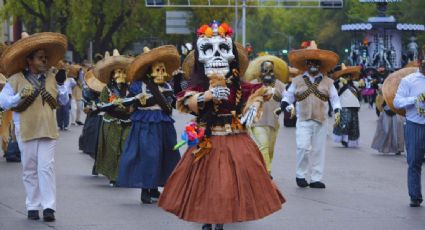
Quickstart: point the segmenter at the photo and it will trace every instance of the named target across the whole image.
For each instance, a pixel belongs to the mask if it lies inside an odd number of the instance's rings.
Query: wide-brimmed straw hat
[[[70,77],[78,77],[79,71],[79,70],[83,67],[77,64],[70,64],[72,65],[67,65],[67,69],[68,71],[67,76]]]
[[[292,78],[293,78],[301,74],[302,74],[302,70],[301,72],[299,69],[292,67],[288,67],[289,71],[289,77]]]
[[[243,76],[249,64],[248,54],[246,50],[243,46],[242,44],[235,42],[236,47],[237,49],[239,62],[239,66],[240,76]],[[194,50],[192,50],[185,58],[182,65],[182,69],[184,73],[183,77],[187,80],[188,80],[193,71],[193,69],[195,62],[195,57]]]
[[[248,81],[247,82],[251,81],[255,79],[259,79],[261,75],[261,64],[266,61],[271,61],[273,64],[274,68],[274,72],[276,79],[280,80],[281,82],[285,83],[289,82],[289,71],[287,63],[281,59],[275,56],[271,55],[264,55],[266,56],[261,56],[256,58],[250,62],[248,67],[244,75],[243,76],[244,81]]]
[[[321,63],[319,68],[320,72],[325,74],[331,70],[336,66],[339,61],[339,57],[334,51],[324,50],[318,49],[317,45],[315,41],[311,41],[309,46],[307,48],[303,49],[294,50],[289,52],[289,61],[292,66],[302,71],[306,71],[308,68],[306,62],[308,60],[317,60]]]
[[[96,78],[93,72],[93,70],[89,70],[84,76],[84,79],[87,85],[90,89],[95,91],[99,93],[102,92],[102,91],[106,85],[106,84],[102,82]]]
[[[172,73],[180,67],[180,56],[175,46],[171,45],[164,45],[151,50],[147,48],[144,49],[144,53],[137,56],[135,60],[128,66],[127,70],[127,74],[129,81],[142,80],[150,69],[149,68],[156,62],[160,62],[164,63],[167,72],[169,77],[166,81],[170,80],[172,76]]]
[[[382,89],[383,96],[388,106],[395,112],[400,115],[405,116],[405,110],[400,110],[395,108],[393,104],[394,99],[396,94],[401,80],[408,75],[418,71],[418,68],[414,67],[408,67],[399,70],[390,74],[385,80],[383,84]]]
[[[35,51],[40,50],[45,50],[49,67],[56,65],[59,60],[63,59],[65,53],[67,49],[67,39],[65,35],[59,33],[47,32],[38,33],[30,35],[24,32],[21,39],[6,48],[0,58],[2,68],[5,73],[6,77],[10,76],[16,73],[24,70],[27,65],[26,58],[27,56]]]
[[[351,75],[351,76],[353,80],[357,80],[360,76],[362,66],[350,66],[346,67],[344,63],[342,64],[341,65],[341,70],[337,71],[334,73],[332,75],[333,80],[336,80],[341,77],[345,75]]]
[[[7,80],[5,76],[1,73],[0,74],[0,85],[2,85],[6,84]]]
[[[110,80],[112,72],[117,69],[127,69],[128,65],[135,59],[133,58],[120,55],[117,49],[113,49],[113,54],[114,55],[110,56],[109,52],[106,52],[103,60],[97,62],[93,70],[95,77],[105,84],[108,84]],[[127,79],[128,81],[128,77],[127,75]]]

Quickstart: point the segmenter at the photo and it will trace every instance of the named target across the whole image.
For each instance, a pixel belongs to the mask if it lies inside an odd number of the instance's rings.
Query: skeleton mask
[[[152,66],[151,73],[151,77],[152,77],[155,84],[161,84],[165,83],[165,82],[168,77],[168,73],[166,72],[166,68],[164,63],[162,62],[155,62]]]
[[[197,48],[199,52],[199,62],[204,63],[204,71],[207,76],[215,74],[225,76],[230,70],[230,63],[235,57],[233,53],[232,39],[229,37],[224,37],[216,35],[218,36],[206,37],[200,37],[197,41]]]
[[[121,69],[116,69],[114,72],[114,77],[113,75],[114,81],[118,84],[122,84],[126,82],[126,75],[125,70]]]
[[[274,69],[274,65],[273,62],[269,61],[264,61],[261,65],[261,78],[262,82],[266,85],[270,85],[274,83],[275,81]]]

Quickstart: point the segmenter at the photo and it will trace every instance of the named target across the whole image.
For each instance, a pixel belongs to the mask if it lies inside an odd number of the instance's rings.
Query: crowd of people
[[[289,66],[281,59],[271,55],[260,56],[250,61],[244,47],[232,40],[232,29],[228,24],[214,21],[197,29],[196,45],[181,64],[176,46],[168,45],[148,49],[136,57],[121,55],[118,50],[106,54],[93,65],[66,64],[62,59],[67,48],[67,39],[63,34],[45,32],[32,35],[25,34],[22,39],[6,48],[1,55],[0,106],[2,113],[1,134],[5,153],[10,155],[13,148],[17,151],[14,160],[22,162],[28,219],[40,219],[39,210],[43,210],[43,221],[55,221],[56,191],[54,157],[59,131],[66,131],[70,125],[84,125],[79,140],[79,149],[94,158],[92,174],[106,176],[111,186],[141,189],[140,200],[143,204],[157,203],[159,207],[187,221],[202,223],[202,230],[224,229],[224,224],[261,219],[281,209],[286,200],[272,178],[272,164],[279,126],[279,114],[284,114],[284,126],[296,128],[296,162],[295,183],[302,188],[325,189],[324,178],[328,118],[334,116],[333,141],[349,148],[359,147],[359,110],[363,101],[375,106],[379,117],[372,147],[380,152],[400,154],[403,150],[406,136],[409,194],[412,207],[420,206],[422,199],[420,184],[420,170],[425,151],[423,144],[425,99],[421,84],[425,84],[425,61],[409,75],[393,73],[402,79],[399,87],[389,99],[382,93],[384,81],[389,73],[385,70],[339,65],[339,56],[333,51],[319,49],[314,41],[304,43],[302,48],[289,52]],[[179,143],[172,114],[173,110],[194,115],[194,120],[188,121]],[[401,115],[395,108],[405,110],[406,118]],[[180,149],[185,144],[188,150],[181,154]],[[82,122],[82,110],[87,118]]]

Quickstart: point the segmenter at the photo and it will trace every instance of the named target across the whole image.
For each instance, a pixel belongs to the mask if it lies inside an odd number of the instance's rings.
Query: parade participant
[[[248,130],[251,136],[257,144],[262,154],[266,164],[268,173],[271,175],[271,167],[274,154],[274,150],[279,128],[279,117],[274,112],[276,108],[280,108],[280,102],[285,89],[284,83],[288,83],[289,79],[288,66],[283,60],[275,56],[269,55],[261,56],[251,61],[245,74],[243,80],[249,82],[254,81],[273,88],[274,92],[272,99],[264,103],[263,108],[263,113],[261,119],[248,128]]]
[[[167,83],[171,78],[173,72],[178,69],[180,62],[180,56],[175,46],[167,45],[150,50],[146,47],[144,53],[140,55],[131,63],[127,69],[128,78],[131,83],[129,88],[130,96],[138,96],[139,102],[133,105],[134,110],[131,116],[132,126],[120,161],[118,183],[119,187],[141,188],[141,202],[145,204],[152,204],[154,200],[159,198],[160,193],[157,187],[163,187],[165,183],[180,159],[180,152],[172,149],[177,143],[176,131],[174,125],[174,121],[171,116],[173,107],[175,106],[175,98],[172,87]]]
[[[110,181],[110,186],[115,186],[118,173],[119,162],[131,125],[130,114],[128,109],[122,106],[116,106],[111,110],[107,111],[103,116],[102,126],[99,135],[97,156],[96,159],[96,168],[97,172],[107,177]],[[100,103],[113,103],[118,105],[122,103],[122,99],[128,96],[128,90],[126,70],[127,66],[131,63],[132,58],[124,57],[119,54],[118,50],[113,50],[113,56],[109,56],[109,53],[106,53],[104,59],[96,63],[93,72],[97,79],[107,85],[103,89],[100,95]]]
[[[420,63],[419,71],[413,73],[401,79],[401,81],[399,85],[393,102],[396,109],[405,109],[406,113],[406,119],[405,134],[407,155],[408,171],[408,187],[409,195],[411,200],[410,205],[412,207],[419,207],[423,200],[421,189],[421,172],[422,162],[424,158],[425,150],[424,138],[425,134],[425,111],[424,107],[425,97],[425,60],[421,60]]]
[[[67,74],[67,78],[65,81],[64,85],[67,91],[67,92],[69,99],[67,100],[63,103],[59,101],[57,110],[56,111],[56,117],[58,125],[60,130],[67,130],[69,129],[70,119],[71,101],[73,88],[76,86],[76,82],[72,76],[70,75],[69,66],[68,66],[64,64],[64,65],[59,66],[59,68],[66,68],[68,73]]]
[[[405,141],[404,136],[404,123],[405,119],[401,116],[392,111],[385,101],[380,105],[376,106],[382,107],[382,111],[379,116],[375,133],[372,142],[371,147],[381,153],[394,153],[399,156],[404,150],[404,145]]]
[[[10,78],[0,94],[0,107],[7,110],[13,110],[13,119],[15,126],[15,131],[19,146],[22,153],[23,179],[26,192],[26,205],[28,212],[28,219],[35,220],[39,219],[39,209],[43,208],[43,221],[55,221],[54,213],[56,209],[56,189],[54,159],[56,140],[59,136],[54,111],[57,106],[57,100],[67,100],[67,92],[63,85],[66,77],[65,71],[61,70],[55,75],[48,69],[62,59],[67,49],[67,39],[63,34],[46,32],[30,35],[22,33],[22,38],[6,49],[0,58],[2,67]]]
[[[330,71],[338,63],[339,59],[338,55],[331,51],[318,49],[316,44],[313,40],[308,47],[304,49],[294,50],[289,53],[289,61],[294,67],[306,72],[292,80],[292,84],[285,93],[281,105],[282,111],[293,111],[292,103],[297,102],[296,109],[297,120],[296,129],[296,143],[297,147],[296,162],[296,182],[299,187],[325,188],[325,185],[322,181],[325,159],[325,155],[327,124],[328,100],[330,100],[335,113],[335,119],[337,124],[339,123],[341,106],[337,91],[333,84],[333,80],[323,74]],[[311,169],[311,182],[310,184],[305,180],[310,167]]]
[[[255,85],[242,82],[238,73],[243,74],[248,63],[248,59],[245,49],[231,40],[232,30],[228,24],[214,21],[209,25],[203,25],[197,31],[198,36],[192,62],[190,86],[178,95],[177,104],[177,109],[182,112],[191,113],[196,116],[195,128],[201,130],[205,129],[204,136],[198,144],[189,148],[168,180],[159,201],[159,206],[184,220],[203,223],[202,230],[212,229],[212,224],[216,224],[215,229],[223,229],[223,224],[260,219],[280,209],[285,200],[269,176],[261,153],[253,140],[249,137],[239,119],[243,112],[247,111],[241,119],[249,124],[253,120],[245,118],[255,114],[254,110],[259,109],[257,115],[261,113],[261,107],[265,93],[269,99],[271,93],[259,84]]]
[[[358,113],[360,107],[360,103],[358,99],[359,91],[354,84],[354,81],[358,79],[360,74],[361,66],[352,66],[346,67],[343,63],[341,66],[341,70],[333,73],[333,79],[339,81],[338,93],[342,109],[340,113],[340,123],[335,125],[333,130],[334,142],[337,143],[341,143],[345,147],[358,147],[360,134]]]
[[[378,82],[376,78],[378,74],[377,70],[373,68],[368,68],[364,70],[365,75],[366,75],[362,80],[362,85],[364,85],[364,87],[361,92],[361,94],[365,102],[369,103],[369,107],[372,108],[376,95],[376,90],[378,87]]]
[[[6,156],[7,145],[9,141],[10,132],[11,114],[0,109],[0,131],[1,145],[2,149]],[[0,72],[0,93],[7,81],[6,77],[2,74]]]
[[[99,98],[100,94],[106,85],[97,79],[94,75],[92,70],[89,70],[84,76],[85,83],[83,89],[84,108],[83,110],[86,114],[86,118],[82,132],[81,136],[79,138],[79,149],[85,153],[89,154],[96,162],[96,157],[98,144],[99,131],[101,127],[102,121],[102,116],[96,112],[97,106],[100,102]],[[95,166],[95,162],[92,169],[92,175],[97,175]]]
[[[84,71],[83,71],[81,66],[79,65],[72,65],[72,75],[70,74],[74,79],[76,83],[72,90],[71,104],[70,119],[71,125],[84,125],[81,121],[82,105],[82,82],[83,78],[81,77],[80,79],[80,75],[84,75]],[[71,69],[70,72],[71,74]]]

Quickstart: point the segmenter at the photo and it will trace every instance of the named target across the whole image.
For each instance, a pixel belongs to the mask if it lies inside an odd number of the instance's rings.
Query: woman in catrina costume
[[[177,137],[174,125],[174,121],[171,116],[173,108],[175,105],[175,99],[173,88],[166,82],[170,80],[172,71],[177,70],[180,65],[180,57],[176,48],[170,45],[166,45],[150,50],[145,47],[145,52],[137,57],[129,66],[127,70],[128,78],[131,83],[129,88],[130,96],[135,96],[139,99],[136,103],[132,105],[133,111],[131,116],[132,126],[120,162],[118,183],[119,187],[141,188],[141,202],[145,204],[151,204],[161,195],[157,187],[163,187],[165,183],[180,159],[180,152],[172,148],[177,144]]]
[[[359,95],[360,92],[354,84],[354,81],[358,79],[360,75],[361,67],[359,66],[351,66],[347,67],[342,63],[341,69],[333,74],[333,78],[335,81],[338,80],[339,87],[338,88],[338,94],[340,98],[341,108],[342,106],[341,115],[341,120],[339,124],[335,124],[333,130],[333,138],[335,143],[341,143],[345,147],[358,147],[360,134],[358,113],[360,108]]]
[[[84,76],[84,82],[82,91],[84,107],[83,111],[86,113],[86,118],[82,132],[79,138],[79,149],[85,153],[90,155],[95,161],[96,159],[98,144],[98,139],[101,126],[102,122],[102,115],[95,111],[100,101],[99,97],[101,92],[105,88],[106,84],[98,80],[94,75],[91,68]],[[92,175],[97,175],[94,163],[92,170]]]
[[[103,89],[100,95],[100,100],[101,104],[111,103],[119,105],[109,110],[104,115],[98,141],[98,149],[96,159],[96,168],[97,172],[107,177],[110,181],[110,186],[115,186],[118,173],[118,169],[120,157],[123,151],[125,142],[127,138],[131,126],[130,113],[128,109],[120,105],[123,99],[128,96],[128,89],[126,71],[127,67],[133,59],[119,55],[118,50],[114,50],[112,57],[106,54],[104,60],[97,62],[93,70],[96,77],[102,82],[107,84]]]
[[[196,124],[195,131],[205,129],[205,135],[200,139],[198,144],[190,147],[186,152],[167,182],[159,201],[160,207],[184,220],[194,222],[203,223],[202,230],[211,230],[214,223],[217,230],[224,229],[222,224],[247,221],[260,219],[281,209],[285,199],[269,176],[262,156],[256,144],[246,132],[244,124],[249,125],[260,117],[263,102],[271,97],[271,91],[260,84],[251,84],[240,81],[240,74],[245,72],[248,61],[246,51],[231,40],[232,30],[227,24],[214,21],[209,25],[204,25],[197,30],[198,37],[194,53],[190,54],[187,58],[194,58],[193,65],[189,87],[177,96],[177,109],[182,112],[190,113],[196,116]]]

